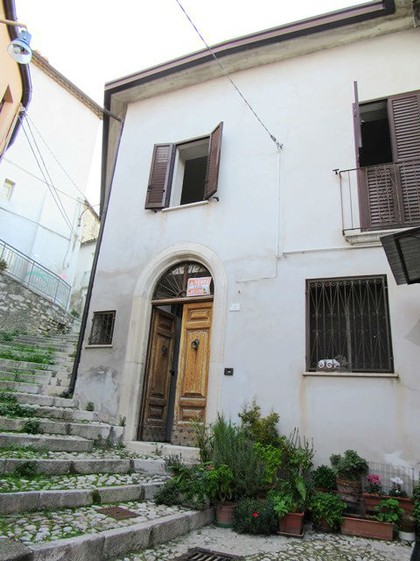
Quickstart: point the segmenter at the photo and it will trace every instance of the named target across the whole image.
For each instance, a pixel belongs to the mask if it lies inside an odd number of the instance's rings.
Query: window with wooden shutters
[[[358,105],[354,112],[355,118],[356,136],[358,140],[359,178],[359,193],[361,224],[363,230],[402,227],[420,224],[420,91],[390,97],[385,99]]]
[[[209,136],[174,144],[158,144],[154,146],[152,161],[146,198],[145,208],[155,210],[207,200],[216,193],[218,186],[218,181],[223,123],[220,123]]]

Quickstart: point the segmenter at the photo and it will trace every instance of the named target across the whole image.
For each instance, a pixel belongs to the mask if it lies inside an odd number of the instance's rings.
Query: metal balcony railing
[[[70,296],[71,287],[57,275],[53,273],[43,266],[0,239],[0,259],[5,260],[7,264],[6,273],[26,287],[36,293],[50,300],[62,308],[67,309]]]
[[[336,171],[340,180],[340,189],[342,224],[343,234],[358,230],[362,231],[379,230],[412,226],[420,224],[420,158],[408,161],[356,168]]]

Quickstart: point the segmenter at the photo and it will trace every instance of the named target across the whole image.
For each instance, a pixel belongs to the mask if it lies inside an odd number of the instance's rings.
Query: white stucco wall
[[[59,275],[71,285],[75,274],[81,231],[78,222],[84,207],[83,202],[91,167],[100,165],[99,161],[91,162],[96,139],[100,128],[100,120],[93,112],[67,90],[56,82],[35,64],[31,64],[33,94],[28,115],[13,146],[9,149],[0,166],[0,185],[7,178],[16,184],[10,202],[0,198],[0,238]],[[58,199],[72,226],[72,231],[54,199],[52,191]],[[49,190],[47,182],[52,186]]]
[[[339,183],[332,169],[356,167],[352,111],[353,81],[358,80],[360,102],[420,89],[420,30],[414,29],[242,71],[232,78],[284,148],[280,152],[225,78],[217,79],[129,105],[119,152],[90,311],[117,310],[112,349],[84,348],[76,392],[84,401],[94,400],[106,419],[127,416],[127,437],[135,438],[151,311],[150,300],[155,281],[168,265],[168,256],[195,258],[208,266],[215,280],[215,290],[207,419],[210,423],[220,409],[234,419],[246,400],[256,398],[265,413],[273,409],[280,414],[280,430],[287,434],[297,425],[303,434],[314,439],[318,462],[327,461],[330,454],[352,447],[371,460],[416,465],[420,453],[417,435],[420,349],[420,286],[396,286],[381,246],[353,247],[342,236]],[[341,376],[305,376],[305,279],[366,275],[386,274],[388,281],[393,350],[397,377]],[[208,134],[220,120],[224,122],[218,194],[220,201],[155,213],[144,209],[153,143],[176,142]],[[234,367],[234,376],[224,377],[223,368]],[[230,311],[231,304],[239,304],[240,311]]]

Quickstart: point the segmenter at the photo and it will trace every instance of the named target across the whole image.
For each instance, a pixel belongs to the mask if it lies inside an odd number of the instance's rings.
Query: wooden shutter
[[[408,225],[420,222],[420,91],[391,97],[388,101],[388,109],[394,161],[397,167],[397,173],[400,185],[401,206],[403,210],[402,223]]]
[[[360,113],[360,108],[358,92],[358,84],[356,80],[354,83],[354,96],[353,113],[354,125],[355,139],[357,166],[360,166],[360,153],[362,146],[361,118]]]
[[[172,179],[175,150],[175,144],[156,144],[154,148],[147,192],[145,206],[146,209],[161,209],[167,207],[169,203]]]
[[[210,198],[217,190],[221,148],[223,122],[221,122],[213,131],[210,136],[209,147],[206,176],[204,192],[204,199]]]

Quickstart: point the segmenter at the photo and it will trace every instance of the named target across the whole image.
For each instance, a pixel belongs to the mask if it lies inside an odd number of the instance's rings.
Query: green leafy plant
[[[40,425],[40,421],[36,419],[29,419],[24,422],[24,423],[22,427],[21,432],[29,434],[40,434],[42,431]]]
[[[91,491],[92,504],[96,505],[100,505],[102,503],[102,499],[100,493],[97,489],[95,489]]]
[[[346,450],[342,455],[338,454],[334,454],[330,456],[330,461],[337,477],[350,480],[359,480],[363,474],[368,471],[368,465],[365,459],[359,456],[357,452],[353,450]]]
[[[88,401],[86,405],[86,411],[94,411],[95,407],[94,402],[90,401]]]
[[[274,487],[278,479],[282,456],[282,451],[281,449],[270,444],[267,445],[257,442],[254,446],[258,456],[262,463],[263,469],[261,483],[263,487]]]
[[[278,521],[277,516],[274,510],[272,501],[264,499],[245,498],[238,501],[234,511],[233,520],[233,529],[238,533],[261,534],[268,534],[275,533],[278,526]]]
[[[287,514],[291,512],[296,512],[299,510],[297,504],[294,500],[292,495],[285,492],[274,492],[269,494],[269,498],[272,502],[274,511],[278,518],[283,518]]]
[[[418,484],[414,485],[412,496],[413,500],[416,502],[420,502],[420,483],[416,483]]]
[[[375,508],[375,519],[379,521],[384,522],[392,523],[398,525],[403,514],[404,514],[404,510],[400,507],[397,499],[390,498],[381,500],[379,504]]]
[[[171,479],[167,480],[157,494],[154,499],[158,504],[177,505],[185,506],[189,508],[202,509],[208,506],[208,502],[205,473],[202,465],[194,465],[188,466],[177,462],[173,462],[171,470],[174,475]]]
[[[206,466],[205,471],[205,482],[206,492],[211,502],[217,501],[222,503],[228,500],[232,499],[234,478],[232,470],[226,464],[222,464],[217,467],[210,465]]]
[[[262,464],[255,449],[254,444],[247,433],[241,426],[233,425],[230,421],[226,421],[223,416],[219,416],[211,428],[213,445],[211,461],[216,469],[221,465],[225,465],[229,467],[233,474],[232,500],[254,495],[260,484],[263,470]]]
[[[322,489],[327,491],[331,491],[336,490],[336,476],[334,470],[330,467],[325,465],[321,465],[311,472],[311,476],[313,485],[316,489]]]
[[[28,479],[32,479],[38,475],[38,466],[37,462],[33,461],[25,461],[18,465],[13,474],[19,477]]]
[[[34,413],[30,407],[23,406],[18,402],[16,397],[9,393],[0,392],[0,416],[5,416],[14,418],[21,417],[32,417]]]
[[[317,492],[311,497],[309,508],[312,515],[312,520],[318,527],[326,525],[332,530],[335,530],[339,528],[343,513],[346,507],[346,503],[337,494],[322,492]]]
[[[212,456],[213,445],[213,441],[211,427],[200,421],[195,419],[192,423],[193,429],[195,436],[195,445],[199,448],[200,460],[202,463],[206,463],[210,461]]]
[[[7,263],[4,259],[0,259],[0,273],[6,270],[7,268]]]
[[[265,417],[261,416],[261,408],[259,407],[254,399],[249,407],[246,403],[239,415],[243,429],[252,441],[266,445],[278,446],[281,440],[277,426],[280,417],[277,413],[272,412]]]

